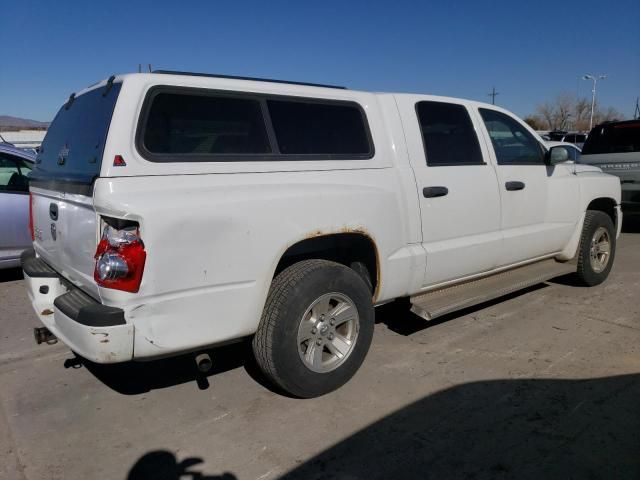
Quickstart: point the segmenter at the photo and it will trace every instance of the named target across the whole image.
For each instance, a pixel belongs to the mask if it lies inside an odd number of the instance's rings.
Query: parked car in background
[[[552,130],[554,131],[549,131],[547,135],[548,139],[552,141],[562,141],[562,140],[568,132],[563,130]]]
[[[579,161],[581,154],[581,149],[573,143],[562,142],[556,141],[546,141],[545,144],[549,149],[553,147],[560,148],[566,150],[568,159],[566,160],[575,162]]]
[[[22,149],[6,144],[0,144],[0,269],[20,266],[20,256],[23,251],[31,246],[32,240],[29,233],[29,204],[28,177],[34,165],[35,155]]]
[[[622,206],[625,211],[640,213],[640,120],[631,120],[627,121],[611,122],[596,126],[592,129],[582,150],[581,163],[586,163],[600,167],[604,172],[618,176],[621,182],[622,192]]]
[[[562,137],[560,141],[577,145],[580,148],[582,148],[587,138],[587,134],[578,132],[570,132]]]

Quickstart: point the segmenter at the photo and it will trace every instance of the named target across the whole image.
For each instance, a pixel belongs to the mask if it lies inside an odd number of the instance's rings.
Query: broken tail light
[[[137,223],[118,220],[110,223],[107,219],[103,219],[103,225],[102,235],[97,247],[95,255],[95,261],[94,278],[97,284],[103,287],[135,293],[139,290],[144,269],[146,254]]]

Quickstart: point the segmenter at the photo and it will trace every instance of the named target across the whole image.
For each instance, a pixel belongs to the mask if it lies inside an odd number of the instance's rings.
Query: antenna
[[[492,87],[492,92],[487,95],[490,97],[491,97],[491,102],[494,106],[495,104],[495,97],[500,94],[499,93],[498,91],[497,93],[495,87]]]

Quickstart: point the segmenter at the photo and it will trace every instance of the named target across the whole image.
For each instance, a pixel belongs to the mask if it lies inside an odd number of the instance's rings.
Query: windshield
[[[596,127],[590,132],[582,151],[583,154],[600,154],[615,153],[636,152],[640,152],[640,122],[626,122],[624,123],[604,125]]]
[[[76,183],[91,183],[99,174],[107,134],[116,101],[122,84],[115,82],[109,90],[108,87],[97,88],[77,97],[60,108],[45,137],[36,160],[36,165],[31,177],[36,180],[49,180],[68,181]]]

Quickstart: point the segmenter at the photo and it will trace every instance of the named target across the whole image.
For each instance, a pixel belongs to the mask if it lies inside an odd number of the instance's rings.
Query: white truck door
[[[479,141],[477,133],[478,127],[464,102],[434,101],[418,95],[395,96],[403,123],[410,161],[415,174],[420,202],[423,245],[426,251],[427,262],[423,288],[496,268],[499,259],[502,240],[500,229],[500,201],[496,172],[488,160],[486,145]]]
[[[497,172],[501,197],[503,245],[499,265],[504,266],[554,253],[563,249],[575,229],[577,220],[578,184],[568,165],[547,166],[544,159],[545,149],[525,125],[511,115],[489,108],[479,108],[479,114],[484,124],[483,133],[486,143],[490,146]]]

